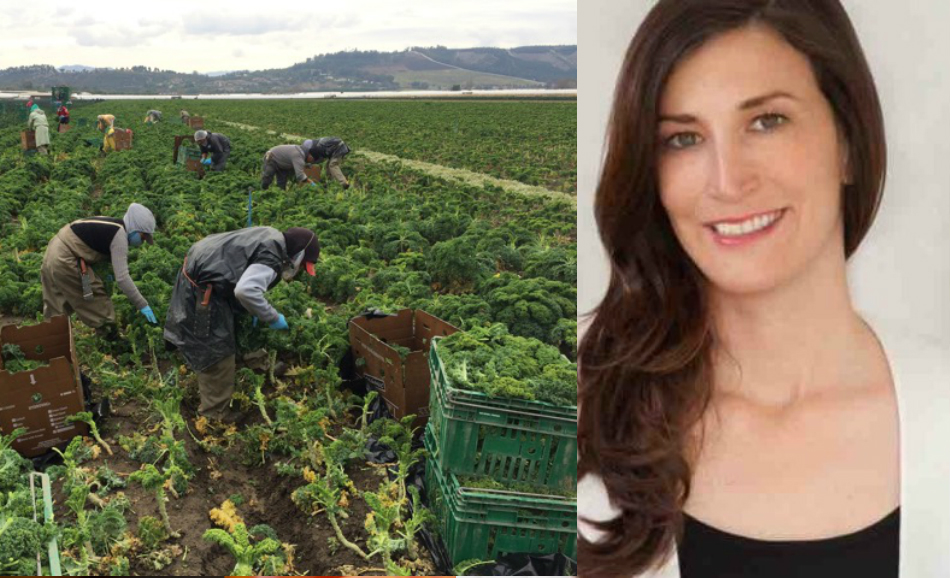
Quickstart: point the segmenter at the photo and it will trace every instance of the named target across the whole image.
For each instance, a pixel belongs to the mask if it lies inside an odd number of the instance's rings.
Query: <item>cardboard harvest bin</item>
[[[40,455],[55,447],[64,447],[75,435],[87,435],[88,429],[84,423],[66,424],[64,418],[84,411],[84,399],[69,317],[58,316],[37,325],[22,327],[8,325],[0,328],[0,345],[11,343],[19,345],[28,359],[46,361],[50,364],[35,370],[12,373],[5,370],[0,358],[0,432],[6,435],[19,428],[25,428],[29,431],[14,441],[12,448],[28,458]]]
[[[115,147],[117,151],[125,150],[129,150],[132,148],[133,132],[129,129],[116,128],[114,133]]]
[[[21,131],[21,149],[25,151],[32,150],[36,149],[35,132],[33,131]]]
[[[321,165],[306,165],[304,169],[305,174],[313,181],[319,181],[321,174]]]
[[[357,372],[366,380],[368,385],[381,393],[394,417],[400,419],[410,414],[418,415],[415,427],[424,427],[428,420],[429,406],[430,372],[427,357],[433,337],[451,335],[460,329],[421,310],[404,309],[392,316],[373,318],[362,316],[351,319],[349,323],[351,348],[357,361]],[[404,360],[390,344],[409,348],[411,352]]]

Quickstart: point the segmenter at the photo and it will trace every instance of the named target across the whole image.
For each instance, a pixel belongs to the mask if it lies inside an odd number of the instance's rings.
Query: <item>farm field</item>
[[[466,331],[479,343],[501,343],[510,359],[529,359],[528,351],[553,361],[543,380],[504,373],[506,381],[472,379],[472,388],[487,395],[568,408],[576,403],[576,216],[572,200],[520,195],[495,187],[468,186],[391,162],[376,162],[351,153],[342,167],[353,186],[347,192],[324,178],[317,187],[259,190],[263,153],[284,141],[277,136],[223,125],[226,120],[294,134],[343,137],[352,147],[474,171],[572,194],[576,189],[576,102],[495,103],[224,101],[120,101],[76,106],[71,132],[53,135],[49,158],[20,152],[20,124],[0,127],[0,323],[42,320],[41,264],[46,244],[66,222],[92,215],[121,216],[131,201],[149,206],[159,221],[154,243],[130,251],[131,276],[154,310],[160,325],[149,325],[117,288],[111,288],[123,341],[107,342],[76,320],[73,325],[81,371],[92,380],[95,399],[108,398],[115,414],[101,425],[102,444],[78,437],[65,453],[65,464],[52,468],[55,523],[29,539],[57,536],[65,575],[459,575],[474,562],[433,557],[419,529],[439,535],[421,487],[426,452],[414,442],[410,422],[381,419],[369,424],[375,395],[359,396],[345,387],[338,368],[349,347],[347,321],[367,310],[422,309]],[[162,327],[175,279],[189,246],[207,235],[246,227],[250,214],[253,226],[308,227],[317,232],[322,249],[316,277],[301,275],[268,291],[267,298],[289,321],[288,333],[253,327],[249,315],[239,318],[238,353],[264,352],[239,364],[236,404],[247,415],[236,427],[224,428],[197,417],[197,382],[176,354],[165,350]],[[229,136],[233,147],[227,171],[198,176],[172,164],[173,137],[194,132],[176,121],[179,107],[206,118],[205,128]],[[24,465],[4,445],[0,440],[0,516],[32,517]],[[94,121],[103,112],[116,115],[116,126],[134,130],[133,150],[100,155]],[[576,491],[576,481],[554,487],[518,486],[539,500],[569,503]],[[30,560],[0,560],[0,574],[30,575]],[[141,122],[146,109],[162,109],[166,122],[148,126]],[[387,461],[366,448],[371,439],[381,440],[391,450]],[[462,479],[470,488],[492,488],[492,479]],[[288,370],[274,373],[278,361]]]
[[[576,195],[577,102],[549,100],[482,102],[386,100],[345,102],[322,99],[318,100],[234,101],[221,100],[143,101],[134,110],[156,108],[175,118],[181,108],[213,119],[237,122],[279,132],[316,138],[322,136],[340,136],[356,151],[363,149],[485,174]],[[121,111],[126,103],[116,103]]]

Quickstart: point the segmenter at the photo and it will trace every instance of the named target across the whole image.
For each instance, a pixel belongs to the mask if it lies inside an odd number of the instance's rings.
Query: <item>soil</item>
[[[176,437],[185,440],[190,462],[198,470],[186,494],[177,499],[169,497],[167,509],[173,529],[181,534],[180,538],[167,540],[159,548],[171,548],[180,554],[170,566],[157,570],[142,559],[131,560],[132,575],[171,576],[228,576],[232,571],[236,560],[224,549],[203,540],[202,534],[213,526],[208,512],[233,496],[240,495],[243,502],[236,508],[249,529],[258,524],[271,525],[282,542],[294,545],[294,568],[299,575],[343,575],[359,568],[365,575],[386,574],[378,560],[367,562],[341,545],[331,551],[329,537],[336,537],[326,515],[308,516],[291,501],[292,492],[305,483],[300,479],[277,476],[271,461],[264,467],[248,467],[241,462],[239,441],[219,457],[203,450],[187,432]],[[135,401],[128,401],[112,407],[113,414],[100,428],[102,437],[113,448],[114,456],[103,453],[96,459],[83,465],[95,469],[105,464],[125,478],[141,467],[119,445],[119,437],[136,433],[155,434],[159,424],[145,404]],[[132,511],[126,513],[130,532],[137,535],[139,519],[145,516],[160,518],[154,494],[135,484],[131,484],[123,491],[132,504]],[[352,499],[348,519],[339,520],[344,535],[366,551],[364,520],[370,509],[363,500]],[[359,490],[376,490],[387,474],[382,466],[364,464],[347,467],[347,473]],[[192,384],[182,404],[182,414],[193,434],[197,405],[197,390]],[[60,482],[53,487],[57,520],[67,516]],[[246,427],[264,421],[253,407],[239,427]],[[420,547],[422,567],[433,568],[428,554]]]

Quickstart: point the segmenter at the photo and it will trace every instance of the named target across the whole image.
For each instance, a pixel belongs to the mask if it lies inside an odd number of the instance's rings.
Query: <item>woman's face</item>
[[[657,166],[661,198],[679,242],[716,289],[731,293],[755,293],[775,288],[803,273],[816,259],[840,253],[843,262],[843,230],[840,193],[846,174],[847,147],[839,136],[832,108],[820,90],[808,60],[770,27],[751,25],[712,38],[676,64],[661,95]]]

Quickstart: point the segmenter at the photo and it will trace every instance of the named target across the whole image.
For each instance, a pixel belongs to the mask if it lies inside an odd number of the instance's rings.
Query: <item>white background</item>
[[[881,208],[871,230],[849,264],[849,279],[856,308],[874,319],[900,325],[908,330],[950,342],[950,79],[950,37],[945,29],[950,20],[950,3],[945,0],[916,0],[911,2],[844,0],[870,65],[882,101],[888,145],[888,176]],[[580,48],[578,125],[579,314],[583,315],[597,305],[605,290],[608,269],[593,217],[593,196],[603,155],[605,133],[615,82],[628,44],[653,1],[646,0],[586,0],[578,3],[579,43]]]

